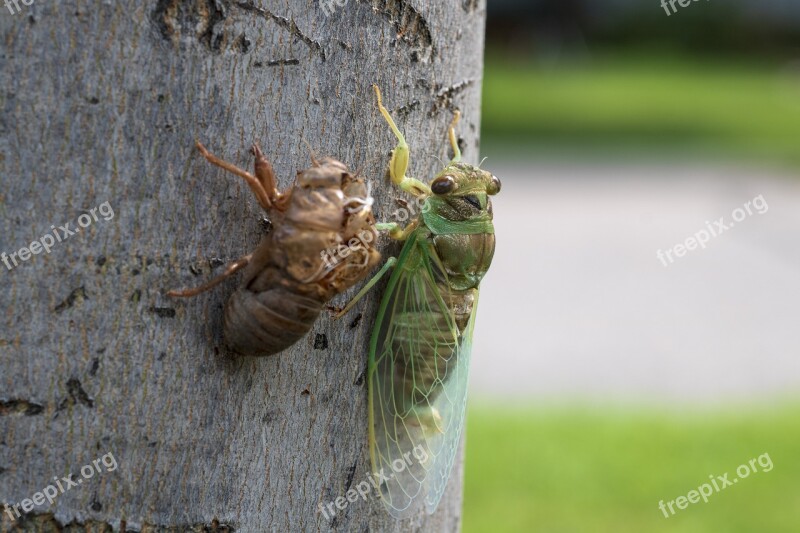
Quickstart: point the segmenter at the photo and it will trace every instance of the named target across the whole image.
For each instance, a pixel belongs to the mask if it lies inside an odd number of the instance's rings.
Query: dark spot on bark
[[[360,312],[350,324],[349,327],[351,329],[355,329],[359,324],[363,316],[364,315]]]
[[[164,102],[165,98],[165,95],[161,94],[160,93],[157,97],[157,101],[160,103]]]
[[[155,314],[161,318],[174,318],[176,315],[176,310],[173,308],[151,306],[149,309],[150,312]]]
[[[87,102],[93,105],[95,105],[99,104],[100,101],[99,98],[95,97],[88,97],[87,100]]]
[[[421,102],[419,100],[415,100],[411,102],[402,106],[396,110],[396,114],[405,117],[409,115],[412,111],[420,106]]]
[[[105,265],[107,261],[107,258],[104,256],[100,256],[95,262],[98,267],[101,267]]]
[[[300,62],[299,59],[293,58],[289,58],[287,59],[281,59],[268,61],[265,65],[272,67],[272,66],[293,65],[299,65]]]
[[[309,395],[311,394],[309,389],[307,388],[302,391],[301,390],[301,395]]]
[[[359,374],[354,382],[354,385],[358,386],[362,386],[364,384],[366,375],[366,369]]]
[[[99,360],[100,359],[96,358],[92,360],[92,365],[89,371],[89,375],[93,377],[96,376],[97,372],[99,368]]]
[[[315,334],[314,349],[320,350],[324,350],[328,348],[328,342],[327,338],[325,334]]]
[[[161,361],[162,360],[167,356],[166,352],[161,352],[157,358],[157,360]]]
[[[139,269],[134,268],[134,269],[131,270],[131,274],[134,276],[136,276],[140,274],[141,273]]]
[[[7,469],[2,467],[0,467],[0,475],[1,475],[7,471]]]
[[[269,411],[264,415],[262,419],[262,423],[268,424],[273,422],[278,419],[278,413],[275,411]]]
[[[79,403],[89,408],[94,408],[94,399],[89,396],[83,388],[79,380],[75,378],[71,378],[66,382],[67,393],[67,397],[59,404],[58,409],[60,411],[67,407],[71,407]]]
[[[223,266],[225,263],[222,259],[214,257],[209,260],[209,264],[212,269],[221,266]]]
[[[102,449],[107,449],[110,442],[111,442],[111,438],[108,436],[104,436],[96,442],[95,446],[98,451]]]
[[[141,290],[137,289],[131,294],[130,301],[134,303],[138,303],[140,301],[141,297]]]
[[[5,400],[0,398],[0,416],[10,416],[14,415],[23,416],[33,416],[41,414],[44,410],[44,406],[38,403],[25,400],[15,399]]]
[[[159,0],[151,14],[150,20],[164,39],[176,45],[185,46],[193,40],[198,41],[213,52],[220,52],[225,41],[225,34],[217,28],[227,19],[226,2],[219,0],[197,0],[192,2],[180,0]]]
[[[55,307],[54,312],[60,313],[69,308],[73,307],[77,303],[79,303],[88,298],[85,291],[85,287],[81,286],[80,288],[74,289],[66,299]]]
[[[348,467],[348,473],[346,478],[346,482],[344,492],[347,492],[351,488],[353,480],[356,470],[358,460],[357,458],[352,467]]]
[[[272,224],[271,220],[266,217],[262,216],[259,220],[259,224],[264,234],[268,234],[271,230],[272,228]]]
[[[250,40],[247,38],[246,34],[242,33],[237,41],[237,44],[242,54],[248,53],[252,44]]]
[[[90,509],[93,511],[98,512],[102,510],[102,505],[99,501],[95,500],[90,504]]]
[[[198,276],[202,274],[203,272],[202,267],[200,263],[191,263],[189,266],[189,270],[193,275]]]
[[[471,13],[477,9],[479,4],[479,0],[462,0],[462,6],[465,12],[470,13]]]

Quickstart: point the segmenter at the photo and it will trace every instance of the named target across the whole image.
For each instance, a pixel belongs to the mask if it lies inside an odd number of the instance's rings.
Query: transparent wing
[[[434,251],[428,242],[411,235],[397,262],[381,304],[371,343],[369,366],[370,448],[373,468],[383,501],[389,513],[399,519],[411,516],[424,506],[428,513],[434,512],[445,490],[461,439],[465,411],[471,341],[478,290],[462,294],[451,294]]]

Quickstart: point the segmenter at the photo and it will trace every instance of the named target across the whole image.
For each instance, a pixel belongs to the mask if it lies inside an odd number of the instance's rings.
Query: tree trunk
[[[370,85],[377,82],[412,147],[411,174],[427,181],[448,155],[446,128],[456,107],[465,112],[459,132],[467,161],[477,163],[485,1],[451,0],[441,3],[416,0],[339,0],[324,8],[315,0],[238,2],[223,0],[149,0],[142,2],[20,0],[0,17],[3,41],[0,134],[0,248],[11,268],[0,262],[0,488],[2,531],[51,531],[457,531],[460,525],[462,467],[458,463],[437,513],[397,523],[384,510],[373,493],[326,518],[319,510],[369,476],[365,371],[368,341],[381,289],[376,290],[341,321],[323,315],[310,333],[291,349],[270,358],[232,358],[222,351],[222,307],[239,278],[194,299],[176,301],[165,296],[165,290],[197,285],[220,272],[220,265],[254,250],[264,231],[261,210],[243,181],[208,165],[192,146],[196,138],[221,157],[250,169],[249,145],[257,140],[273,163],[282,190],[292,184],[296,171],[310,165],[309,151],[338,158],[370,179],[378,219],[388,219],[403,194],[392,187],[384,174],[394,139],[378,112]],[[76,484],[17,519],[13,507],[71,474]],[[31,243],[75,228],[88,227],[44,249]],[[81,473],[85,464],[95,471],[90,480]],[[382,243],[385,257],[398,250]],[[26,259],[23,247],[40,252]],[[335,300],[342,305],[354,291]]]

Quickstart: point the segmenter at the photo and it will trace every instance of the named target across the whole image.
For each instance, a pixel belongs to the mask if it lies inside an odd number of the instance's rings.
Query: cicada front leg
[[[402,241],[406,240],[409,235],[419,226],[419,219],[417,219],[408,224],[405,228],[402,227],[398,224],[393,222],[383,223],[376,223],[375,226],[376,230],[381,231],[386,231],[390,237],[395,240]]]
[[[248,185],[263,209],[268,210],[274,208],[280,211],[285,209],[289,195],[278,192],[273,170],[269,162],[255,143],[251,149],[251,153],[256,156],[255,165],[255,175],[240,168],[233,164],[223,160],[212,154],[198,141],[194,144],[208,162],[244,179]]]
[[[399,129],[388,111],[383,105],[381,92],[377,85],[373,85],[377,98],[379,110],[384,117],[394,134],[398,138],[398,143],[392,153],[389,169],[391,180],[403,190],[415,196],[427,196],[431,194],[430,188],[424,183],[414,178],[406,176],[410,158],[410,149],[402,133]]]

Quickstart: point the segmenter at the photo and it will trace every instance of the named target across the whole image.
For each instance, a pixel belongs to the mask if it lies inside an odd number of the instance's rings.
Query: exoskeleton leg
[[[263,189],[266,193],[272,205],[281,212],[287,208],[289,193],[280,193],[277,188],[274,171],[271,165],[260,149],[258,145],[254,143],[251,149],[251,153],[255,156],[255,173],[257,178],[261,184]]]
[[[392,153],[389,169],[391,180],[403,190],[416,196],[426,196],[431,194],[430,188],[424,183],[414,178],[406,177],[410,156],[410,151],[403,135],[395,123],[389,112],[383,105],[381,92],[377,85],[373,85],[377,98],[379,109],[395,135],[398,139],[398,143]]]
[[[249,254],[227,265],[225,271],[220,275],[213,279],[209,282],[199,287],[193,289],[179,290],[172,290],[167,293],[168,296],[175,297],[190,297],[198,295],[215,287],[240,270],[249,264],[253,254]]]
[[[260,205],[266,210],[272,207],[272,203],[267,193],[260,180],[253,175],[246,171],[209,153],[207,149],[198,141],[196,141],[196,147],[208,162],[214,165],[224,169],[244,179],[256,197]]]

